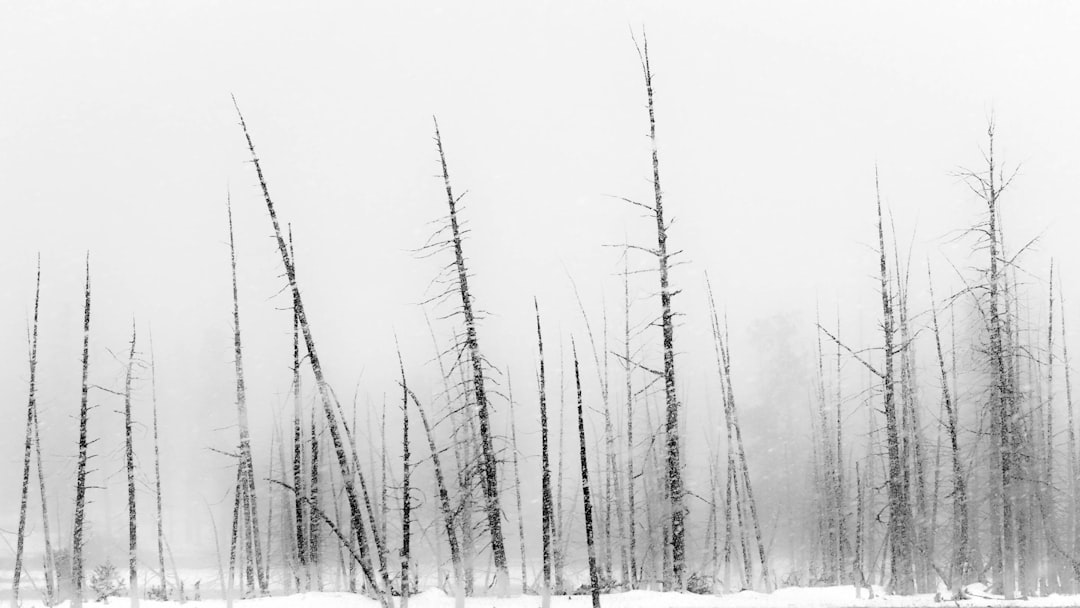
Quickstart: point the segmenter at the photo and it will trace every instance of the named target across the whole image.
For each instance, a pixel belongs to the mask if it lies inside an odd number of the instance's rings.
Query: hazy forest
[[[1,75],[28,94],[0,96],[0,192],[11,217],[3,231],[3,427],[0,433],[0,600],[15,606],[82,606],[99,602],[348,606],[527,606],[927,605],[939,602],[1074,606],[1080,590],[1080,409],[1075,174],[1080,13],[1063,5],[990,8],[977,16],[960,3],[910,12],[889,5],[816,8],[792,2],[780,17],[750,7],[656,6],[417,9],[270,6],[249,23],[241,8],[3,8]]]

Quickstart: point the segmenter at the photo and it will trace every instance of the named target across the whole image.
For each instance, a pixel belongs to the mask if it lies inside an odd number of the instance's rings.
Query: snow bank
[[[604,608],[848,608],[993,607],[1055,608],[1080,606],[1080,596],[1053,596],[1012,601],[984,598],[939,602],[930,594],[903,597],[885,595],[880,588],[875,588],[875,598],[856,598],[853,586],[785,588],[769,594],[747,591],[724,595],[712,595],[651,591],[635,591],[602,595],[601,603]],[[365,597],[344,592],[314,592],[291,595],[238,600],[234,602],[235,608],[379,608],[378,602]],[[539,608],[541,599],[533,594],[506,598],[478,597],[466,599],[466,608]],[[438,589],[432,588],[410,598],[410,608],[454,608],[454,599]],[[140,607],[148,608],[226,608],[225,600],[213,599],[182,603],[141,600]],[[572,596],[552,596],[552,608],[591,608],[591,599],[588,595]],[[111,598],[108,603],[84,602],[85,608],[130,608],[127,598]],[[24,608],[42,608],[40,601],[23,601]],[[66,601],[59,608],[71,608]]]

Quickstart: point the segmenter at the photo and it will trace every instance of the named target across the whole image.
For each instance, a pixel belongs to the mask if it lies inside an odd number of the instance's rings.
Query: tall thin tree
[[[162,505],[163,501],[162,496],[158,423],[158,412],[156,394],[156,370],[152,334],[151,332],[149,336],[152,408],[152,415],[154,450],[156,522],[158,556],[161,590],[166,599],[168,598],[168,589],[165,566]]]
[[[139,585],[137,567],[137,534],[134,454],[132,428],[133,424],[132,411],[132,385],[135,362],[136,340],[136,328],[133,320],[129,355],[125,380],[124,399],[125,433],[125,466],[127,474],[128,522],[128,554],[129,576],[129,592],[132,606],[137,608],[139,604]]]
[[[234,103],[259,182],[275,233],[275,237],[294,299],[295,312],[298,316],[312,370],[339,466],[344,480],[344,488],[349,507],[352,526],[358,545],[364,545],[366,535],[361,511],[352,477],[349,472],[349,465],[328,385],[325,379],[296,280],[295,271],[285,243],[259,160],[245,122],[234,99]],[[384,607],[389,608],[390,602],[387,589],[380,588],[375,579],[370,562],[366,555],[362,554],[358,557],[365,576]]]
[[[89,251],[86,257],[86,277],[84,297],[84,310],[82,366],[81,401],[79,417],[79,434],[72,547],[72,579],[74,586],[72,604],[74,608],[82,608],[84,578],[83,559],[83,539],[85,515],[85,500],[88,448],[88,373],[91,293]]]
[[[540,313],[537,300],[534,296],[534,308],[536,313],[539,368],[539,397],[541,432],[542,469],[541,473],[542,481],[542,548],[543,552],[541,592],[542,598],[542,608],[550,608],[552,566],[551,561],[553,521],[553,504],[549,455],[548,424],[546,394],[546,378]]]
[[[29,490],[30,473],[34,423],[36,416],[36,383],[38,320],[40,293],[40,257],[39,255],[37,267],[32,337],[30,345],[29,362],[30,369],[29,386],[29,393],[26,417],[26,427],[24,447],[23,472],[21,487],[20,516],[16,544],[16,558],[12,581],[12,606],[20,606],[19,590],[23,565],[23,559]]]
[[[457,211],[458,198],[453,195],[445,154],[437,121],[435,121],[435,135],[447,197],[458,288],[462,302],[461,310],[465,321],[465,344],[472,370],[471,387],[479,421],[480,447],[481,485],[485,500],[485,507],[496,576],[495,590],[498,595],[505,595],[508,584],[508,567],[501,524],[501,510],[499,504],[497,466],[491,434],[489,404],[485,388],[484,362],[477,337],[477,327],[473,304],[473,298],[468,286],[468,278]]]
[[[577,401],[577,416],[582,490],[589,569],[590,581],[590,589],[593,608],[600,608],[599,569],[597,563],[596,550],[594,536],[593,511],[589,483],[587,453],[584,422],[583,399],[576,345],[572,344]]]
[[[249,503],[249,524],[252,531],[251,540],[253,547],[253,555],[260,593],[267,593],[267,582],[262,565],[263,559],[259,535],[259,524],[257,498],[254,479],[253,462],[251,453],[250,436],[243,365],[240,321],[238,299],[237,265],[230,196],[227,200],[231,270],[232,277],[234,357],[239,434],[240,465]]]
[[[642,45],[637,49],[646,86],[652,165],[652,179],[654,195],[654,205],[645,207],[651,210],[655,218],[657,233],[657,248],[652,251],[658,261],[660,283],[661,321],[664,366],[663,371],[665,391],[666,491],[670,505],[671,548],[673,583],[677,589],[685,588],[685,521],[686,513],[680,449],[679,404],[677,396],[674,356],[674,315],[671,298],[677,293],[671,289],[669,277],[670,259],[679,252],[669,253],[667,244],[669,223],[665,222],[663,211],[663,198],[660,179],[654,97],[653,76],[650,65],[647,38],[643,35]]]

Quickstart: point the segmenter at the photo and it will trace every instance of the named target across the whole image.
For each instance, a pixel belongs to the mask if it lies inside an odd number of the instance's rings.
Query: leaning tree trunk
[[[56,567],[52,547],[47,504],[47,496],[42,462],[40,433],[38,413],[35,405],[34,414],[34,439],[36,462],[36,469],[38,477],[42,512],[43,533],[45,542],[45,561],[44,565],[45,587],[45,598],[49,604],[58,601],[56,581],[55,577]]]
[[[743,499],[747,504],[753,530],[762,576],[766,590],[771,590],[772,586],[767,557],[747,462],[744,445],[738,420],[731,376],[731,362],[726,322],[722,333],[711,286],[707,284],[714,344],[723,388],[725,417],[729,450],[728,457],[729,479],[728,507],[727,524],[730,538],[730,521],[731,500],[735,499],[743,544],[744,568],[749,586],[752,582],[752,558],[747,547],[747,531],[743,524],[742,505]],[[740,483],[742,488],[742,497],[739,492]]]
[[[292,292],[295,309],[304,337],[306,347],[318,390],[340,470],[343,478],[346,497],[349,505],[352,527],[359,546],[365,542],[365,530],[362,515],[341,436],[328,385],[325,379],[300,294],[293,265],[286,246],[264,176],[249,133],[237,105],[238,116],[254,164],[260,185],[275,232],[275,236]],[[389,590],[378,587],[369,559],[363,554],[358,557],[362,569],[369,583],[378,596],[380,602],[385,608],[390,608]]]
[[[435,443],[433,433],[425,411],[413,392],[409,390],[409,394],[421,417],[421,421],[424,428],[432,458],[439,496],[439,506],[450,548],[456,589],[462,590],[462,581],[463,573],[461,552],[455,528],[454,513],[452,509],[438,450]],[[456,597],[461,598],[461,593],[455,593]]]
[[[952,460],[953,488],[953,544],[954,548],[952,571],[956,573],[956,579],[952,585],[954,592],[967,582],[972,566],[970,539],[966,478],[959,448],[958,434],[959,426],[957,409],[951,394],[941,345],[939,325],[934,300],[932,279],[928,266],[928,279],[934,336],[941,377],[942,396],[947,416],[946,427],[949,438]]]
[[[40,258],[39,256],[37,271],[33,325],[33,333],[30,348],[30,362],[29,393],[26,420],[26,429],[24,447],[23,474],[21,488],[20,516],[17,537],[15,567],[12,580],[12,606],[20,606],[19,589],[23,564],[23,559],[31,460],[31,451],[33,440],[33,432],[36,415],[36,377],[38,322],[40,291]]]
[[[73,608],[81,608],[84,581],[83,572],[83,534],[85,514],[86,469],[88,453],[88,439],[87,435],[88,415],[88,364],[90,317],[91,290],[88,252],[86,262],[86,277],[84,301],[84,327],[82,359],[82,379],[78,452],[72,548],[72,579],[74,586],[72,604]]]
[[[38,411],[36,404],[36,389],[35,378],[37,354],[38,316],[38,306],[40,290],[40,258],[39,256],[37,285],[35,295],[35,307],[31,351],[30,400],[34,400],[33,413],[34,440],[37,473],[42,513],[42,518],[45,552],[44,572],[45,580],[45,599],[47,604],[52,604],[58,601],[56,582],[55,578],[56,568],[52,547],[47,502],[47,496],[44,473],[42,464],[40,430]]]
[[[584,422],[582,391],[576,346],[572,346],[574,359],[574,365],[577,401],[577,412],[582,489],[588,557],[591,595],[593,608],[600,608],[599,570],[597,563],[593,524],[593,513],[590,493]]]
[[[450,212],[449,214],[457,275],[457,284],[461,295],[466,334],[466,344],[472,369],[472,393],[476,404],[479,421],[480,445],[481,484],[485,499],[487,519],[496,574],[495,590],[497,595],[505,595],[508,584],[508,567],[502,530],[497,477],[497,465],[491,436],[489,406],[484,384],[483,360],[478,343],[476,324],[463,251],[456,206],[458,201],[453,194],[441,138],[436,121],[435,134]]]

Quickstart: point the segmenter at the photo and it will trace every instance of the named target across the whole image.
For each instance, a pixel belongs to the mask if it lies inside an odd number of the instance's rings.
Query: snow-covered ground
[[[601,597],[601,606],[613,608],[753,608],[820,607],[824,608],[953,606],[964,607],[1080,607],[1080,596],[1053,596],[1008,602],[994,599],[971,599],[955,601],[936,601],[932,594],[905,597],[878,595],[875,599],[857,598],[851,585],[831,587],[785,588],[769,594],[746,591],[727,595],[699,595],[668,592],[640,591],[606,594]],[[374,600],[358,595],[340,592],[323,592],[240,600],[233,603],[238,608],[378,608],[379,604]],[[532,608],[540,606],[540,598],[533,594],[506,598],[476,597],[466,599],[466,608]],[[413,608],[452,608],[455,600],[436,588],[410,598],[409,606]],[[227,605],[221,598],[183,603],[142,600],[139,606],[146,608],[223,608]],[[551,601],[552,608],[588,608],[591,604],[590,596],[555,596]],[[125,598],[111,598],[106,605],[115,608],[127,608],[130,602]],[[35,599],[22,602],[25,608],[38,608],[43,605]],[[101,603],[84,602],[84,606],[105,606]],[[66,601],[59,607],[69,608]]]

